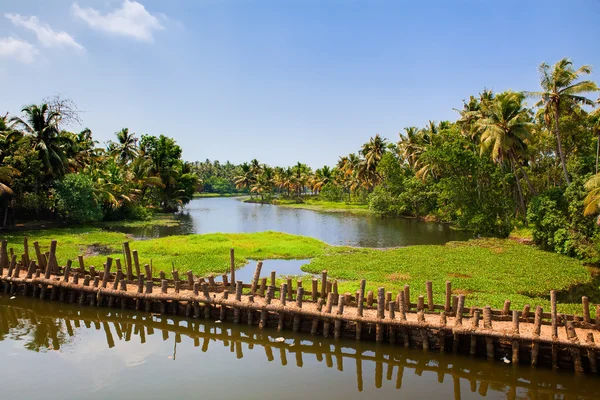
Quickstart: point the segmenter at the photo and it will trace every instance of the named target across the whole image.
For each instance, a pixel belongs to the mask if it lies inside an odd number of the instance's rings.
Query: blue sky
[[[595,0],[545,1],[463,1],[241,0],[237,1],[197,0],[110,0],[106,1],[70,0],[0,0],[0,112],[18,113],[21,107],[58,93],[75,101],[84,112],[84,123],[101,143],[112,138],[115,132],[125,126],[139,134],[164,134],[174,137],[183,148],[184,158],[191,161],[209,158],[237,163],[254,158],[273,165],[291,165],[300,160],[314,167],[335,163],[338,157],[354,151],[376,133],[395,141],[403,127],[424,125],[430,120],[454,119],[463,99],[484,89],[537,90],[538,84],[537,66],[543,61],[553,63],[563,56],[571,57],[576,66],[588,64],[600,69],[600,54],[597,40],[600,17],[600,2]]]

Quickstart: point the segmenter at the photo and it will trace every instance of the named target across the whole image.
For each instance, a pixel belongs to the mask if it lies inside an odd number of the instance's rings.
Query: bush
[[[319,194],[319,199],[326,201],[338,201],[342,200],[343,194],[342,188],[332,183],[326,183],[322,188]]]
[[[369,196],[368,201],[369,209],[374,212],[380,215],[388,215],[393,214],[397,207],[398,202],[396,198],[389,193],[385,188],[381,186],[377,186]]]
[[[94,187],[93,182],[90,177],[82,174],[67,174],[55,185],[56,201],[56,210],[62,218],[71,222],[81,223],[97,221],[101,219],[103,215],[100,204],[96,200],[94,196]]]

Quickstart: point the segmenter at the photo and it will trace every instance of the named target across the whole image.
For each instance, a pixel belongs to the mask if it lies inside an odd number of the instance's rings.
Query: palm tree
[[[9,126],[9,122],[8,113],[1,117],[0,118],[0,162],[9,154],[10,150],[10,146],[14,143],[18,142],[22,137],[22,133],[18,131],[13,129]]]
[[[324,167],[315,171],[313,183],[313,190],[318,193],[322,188],[323,186],[332,181],[335,173],[334,169],[330,168],[329,166],[325,165]]]
[[[255,177],[252,171],[251,166],[247,163],[243,163],[240,167],[240,175],[234,177],[234,182],[237,189],[246,189],[248,190],[255,181]]]
[[[586,64],[574,70],[572,61],[568,58],[563,58],[551,67],[545,62],[539,65],[540,80],[542,91],[538,92],[529,92],[528,95],[541,99],[536,104],[537,107],[543,107],[545,122],[551,131],[552,119],[554,122],[554,132],[557,142],[557,149],[567,185],[571,183],[566,166],[566,161],[563,149],[559,123],[561,112],[570,113],[576,106],[585,105],[593,105],[592,101],[582,94],[599,90],[597,86],[594,82],[587,80],[576,82],[583,74],[587,75],[591,73],[591,67]]]
[[[476,121],[475,126],[481,133],[481,152],[491,149],[491,158],[495,163],[502,164],[507,158],[515,176],[523,215],[525,215],[526,209],[522,190],[517,172],[517,167],[527,182],[531,190],[535,195],[535,191],[527,175],[518,161],[520,155],[524,154],[527,148],[527,142],[530,137],[531,121],[530,111],[523,106],[524,94],[508,91],[497,95],[493,101],[485,103],[482,111],[483,117]]]
[[[110,150],[111,155],[116,156],[121,164],[124,165],[135,158],[139,153],[137,144],[138,140],[135,136],[135,133],[129,133],[128,128],[124,128],[116,133],[117,141],[118,142],[114,143]]]
[[[39,105],[31,105],[21,109],[25,115],[25,119],[18,117],[13,117],[9,120],[15,125],[23,129],[24,133],[32,137],[31,143],[34,149],[37,150],[39,157],[43,164],[45,169],[46,175],[52,178],[58,176],[62,176],[65,172],[68,161],[64,151],[63,146],[68,140],[65,136],[60,136],[57,126],[60,117],[59,113],[50,111],[47,104]]]
[[[587,181],[584,186],[588,193],[584,200],[584,216],[588,216],[600,213],[600,174],[596,174]],[[598,220],[600,224],[600,215]]]
[[[257,178],[251,189],[252,192],[259,194],[261,198],[261,202],[264,202],[264,193],[270,193],[272,189],[273,185],[274,172],[272,168],[262,165],[262,172]]]

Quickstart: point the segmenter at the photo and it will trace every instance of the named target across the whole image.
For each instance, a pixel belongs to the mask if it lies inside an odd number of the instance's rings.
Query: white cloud
[[[74,15],[87,23],[91,28],[117,35],[133,37],[138,40],[151,42],[153,39],[153,34],[155,30],[163,30],[164,28],[159,21],[157,17],[149,13],[142,4],[135,1],[124,0],[122,7],[103,15],[99,11],[92,8],[82,8],[75,2],[72,7]]]
[[[84,47],[75,41],[74,38],[64,31],[58,32],[54,31],[49,25],[40,21],[36,16],[26,17],[16,14],[5,14],[5,17],[9,19],[15,26],[19,26],[32,31],[36,34],[38,40],[43,46],[48,48],[55,47],[71,47],[80,50],[84,50]]]
[[[31,64],[34,60],[36,55],[39,53],[36,47],[29,42],[11,37],[6,37],[4,38],[0,38],[0,57],[17,59],[15,60],[27,64]]]

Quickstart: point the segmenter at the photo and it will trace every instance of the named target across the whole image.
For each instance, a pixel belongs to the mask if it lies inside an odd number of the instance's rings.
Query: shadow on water
[[[402,218],[382,218],[372,215],[357,215],[338,212],[332,213],[282,207],[244,202],[236,198],[198,198],[191,201],[182,212],[175,215],[180,225],[174,226],[115,227],[111,229],[129,234],[138,239],[162,237],[172,235],[214,233],[219,232],[228,233],[259,232],[269,230],[313,237],[333,245],[347,245],[361,247],[377,247],[382,248],[424,244],[443,244],[449,241],[468,240],[473,236],[469,233],[453,230],[447,225]]]
[[[591,274],[591,281],[587,283],[577,285],[566,291],[558,292],[557,295],[557,301],[565,303],[580,303],[583,296],[587,296],[591,303],[600,304],[600,268],[594,267],[588,267]]]
[[[226,386],[227,398],[306,398],[308,389],[314,398],[362,398],[369,394],[383,397],[468,399],[473,398],[600,398],[600,389],[595,378],[526,367],[515,367],[473,358],[400,348],[393,345],[330,339],[286,332],[281,342],[275,330],[260,330],[252,326],[215,323],[203,320],[190,320],[112,309],[79,308],[61,303],[49,303],[27,298],[10,300],[4,295],[0,300],[0,353],[7,368],[3,372],[3,393],[9,398],[42,398],[50,393],[61,398],[102,398],[114,392],[123,399],[134,393],[137,398],[160,398],[163,394],[178,398],[197,397],[199,389],[206,398],[222,397]],[[38,380],[43,384],[41,392],[36,384]]]

